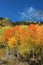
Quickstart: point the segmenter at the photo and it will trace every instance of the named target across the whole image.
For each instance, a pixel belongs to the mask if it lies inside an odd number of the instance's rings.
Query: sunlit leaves
[[[41,26],[40,26],[36,24],[37,25],[33,24],[31,24],[29,25],[25,26],[27,25],[21,26],[23,25],[19,26],[21,25],[16,26],[11,29],[6,30],[4,34],[3,33],[2,41],[8,41],[9,38],[14,37],[17,39],[15,40],[19,40],[21,44],[24,40],[24,42],[29,42],[29,40],[31,44],[31,42],[35,44],[40,44],[40,42],[43,42],[43,25]],[[3,30],[4,30],[4,29],[3,28]]]
[[[9,47],[13,47],[16,46],[16,42],[17,44],[16,39],[15,37],[12,37],[8,39],[8,43],[7,41]]]
[[[1,42],[1,38],[6,30],[11,28],[11,26],[4,26],[6,27],[1,27],[0,30],[0,40]]]
[[[29,25],[17,25],[12,28],[5,31],[2,37],[2,42],[7,42],[7,45],[11,48],[15,48],[16,47],[18,51],[21,55],[25,56],[25,53],[29,53],[32,49],[36,49],[36,51],[37,53],[40,47],[43,48],[43,25],[39,26],[41,25],[35,24],[31,24]],[[38,50],[37,51],[37,49],[38,49]]]

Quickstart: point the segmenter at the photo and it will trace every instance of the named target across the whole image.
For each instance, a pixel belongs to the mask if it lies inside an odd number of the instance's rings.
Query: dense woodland
[[[43,22],[38,22],[34,21],[34,22],[29,21],[25,21],[13,22],[7,18],[0,18],[0,61],[7,61],[9,64],[9,59],[11,64],[9,65],[12,65],[13,62],[10,61],[15,61],[17,59],[20,61],[27,62],[28,64],[29,65],[43,65]]]

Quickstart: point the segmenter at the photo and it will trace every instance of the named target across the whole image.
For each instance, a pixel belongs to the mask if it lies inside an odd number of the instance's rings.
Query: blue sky
[[[27,18],[23,16],[28,15],[28,13],[27,13],[29,9],[32,9],[33,12],[33,9],[38,10],[42,10],[43,12],[43,0],[0,0],[0,17],[8,17],[10,20],[15,21],[19,21]]]

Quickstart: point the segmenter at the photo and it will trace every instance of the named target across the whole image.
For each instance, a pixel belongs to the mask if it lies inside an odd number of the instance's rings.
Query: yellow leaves
[[[25,54],[30,52],[30,51],[32,48],[31,44],[24,42],[22,43],[18,46],[19,52],[21,55],[25,57]]]
[[[25,52],[27,48],[25,47],[28,45],[25,43],[21,43],[21,45],[19,47],[19,52],[21,55],[25,53]],[[25,48],[26,48],[26,49],[25,49]]]
[[[0,41],[2,41],[2,36],[3,38],[3,39],[7,36],[3,36],[3,35],[5,32],[7,30],[13,28],[10,26],[4,26],[6,27],[1,27],[0,32]]]
[[[42,45],[43,43],[43,25],[39,26],[38,24],[34,25],[36,24],[31,24],[29,25],[18,25],[17,27],[17,25],[14,27],[6,31],[3,36],[2,39],[3,40],[7,42],[9,47],[12,46],[10,47],[14,47],[17,43],[18,45],[18,41],[19,39],[19,43],[22,44],[20,47],[21,49],[25,44],[26,43],[27,43],[31,44],[32,41],[34,47],[35,44],[35,46],[41,43]],[[30,43],[29,42],[30,40]],[[23,44],[24,44],[24,45],[23,45]]]
[[[16,46],[16,41],[17,41],[15,37],[10,37],[12,38],[9,38],[8,42],[7,42],[9,47],[13,47]]]
[[[43,41],[43,25],[39,26],[38,24],[34,25],[36,24],[31,24],[29,25],[19,25],[7,30],[4,34],[2,38],[2,40],[6,41],[7,42],[9,47],[12,48],[13,48],[17,49],[21,56],[22,55],[23,57],[26,53],[30,53],[28,52],[32,50],[32,48],[37,48],[35,49],[42,47]]]
[[[23,28],[27,28],[27,26],[25,25],[20,25],[20,28],[25,29]]]

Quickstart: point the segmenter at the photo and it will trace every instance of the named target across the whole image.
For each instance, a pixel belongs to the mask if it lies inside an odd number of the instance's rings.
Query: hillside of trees
[[[1,16],[0,21],[0,64],[3,65],[3,64],[6,65],[4,64],[9,65],[15,65],[13,64],[18,65],[16,64],[21,65],[43,65],[43,22],[34,22],[36,21],[33,22],[29,21],[25,21],[13,22],[7,18],[2,18]]]
[[[37,22],[39,21],[25,21],[27,20],[18,21],[14,22],[16,21],[12,21],[7,18],[4,18],[0,17],[0,26],[4,26],[11,25],[9,26],[20,25],[28,25],[32,23],[33,24],[41,24],[39,25],[43,24],[43,22],[41,21]]]

